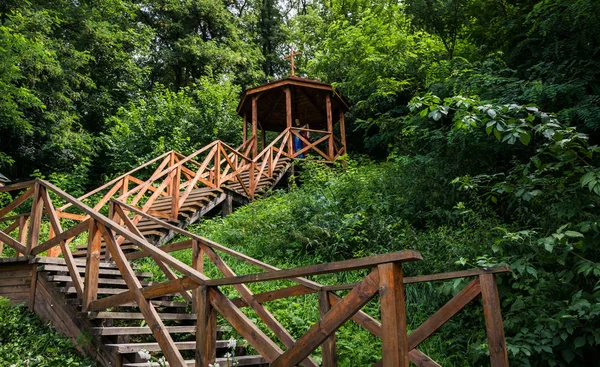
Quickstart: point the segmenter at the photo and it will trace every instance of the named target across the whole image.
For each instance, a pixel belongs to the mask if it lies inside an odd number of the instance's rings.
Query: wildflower
[[[229,339],[227,344],[227,348],[233,349],[236,348],[237,342],[238,341],[234,338],[230,338],[232,339]]]
[[[143,360],[149,360],[151,359],[151,355],[150,354],[146,349],[143,349],[139,351],[138,352],[139,357]]]
[[[210,364],[207,366],[212,367],[220,367],[219,363],[214,363],[216,364]]]
[[[224,357],[228,359],[232,357],[232,354],[228,352],[224,354]]]

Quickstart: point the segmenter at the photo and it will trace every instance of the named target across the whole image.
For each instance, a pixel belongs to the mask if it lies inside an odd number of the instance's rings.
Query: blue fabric
[[[294,152],[297,152],[303,149],[304,148],[303,143],[301,140],[301,139],[294,135],[293,138],[293,144]],[[300,153],[296,158],[304,158],[304,153]]]

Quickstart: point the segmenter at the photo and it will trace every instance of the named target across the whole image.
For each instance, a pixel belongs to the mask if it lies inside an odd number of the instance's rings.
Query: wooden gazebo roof
[[[257,117],[263,129],[267,131],[283,131],[286,127],[286,101],[284,89],[290,87],[292,98],[293,120],[298,119],[302,125],[309,124],[311,129],[326,129],[327,124],[326,103],[325,95],[330,93],[333,116],[338,116],[340,111],[347,112],[349,108],[348,102],[335,91],[330,84],[294,76],[290,76],[284,79],[277,80],[245,91],[238,106],[237,112],[242,117],[245,112],[249,118],[252,111],[252,96],[260,94],[259,105],[257,112]]]

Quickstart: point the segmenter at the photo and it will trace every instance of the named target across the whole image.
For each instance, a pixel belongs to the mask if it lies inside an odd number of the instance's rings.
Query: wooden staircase
[[[223,184],[221,188],[215,188],[205,187],[192,190],[178,211],[178,218],[167,220],[172,224],[183,229],[196,222],[202,217],[214,212],[221,207],[224,216],[232,211],[233,201],[242,204],[247,203],[250,199],[241,185],[250,186],[250,171],[245,171],[240,174],[242,183],[237,181],[230,181]],[[163,226],[143,217],[136,226],[141,233],[149,242],[158,246],[167,243],[175,236],[175,232],[167,229]],[[276,164],[273,171],[273,177],[262,176],[256,184],[255,194],[261,196],[266,194],[280,182],[291,166],[292,160],[288,158],[282,158]],[[170,216],[172,196],[164,196],[157,199],[149,208],[149,212],[159,212]],[[73,258],[85,258],[87,254],[87,245],[77,245],[73,254]],[[137,247],[131,241],[125,240],[121,245],[121,249],[125,252],[135,251]],[[101,258],[105,259],[105,246],[103,242],[101,249]],[[184,192],[179,192],[180,198]]]
[[[149,366],[148,362],[140,359],[138,352],[143,351],[149,352],[157,359],[162,356],[160,346],[153,338],[151,329],[144,325],[144,317],[134,302],[122,305],[104,312],[82,312],[81,299],[77,299],[77,293],[72,284],[72,279],[64,259],[38,257],[29,261],[36,266],[37,281],[52,289],[51,299],[37,299],[39,309],[41,305],[50,303],[52,308],[63,307],[65,311],[83,322],[79,322],[80,330],[69,329],[70,334],[86,334],[91,336],[95,347],[102,349],[105,359],[109,359],[112,366],[119,367]],[[194,366],[196,315],[192,311],[189,303],[176,300],[172,297],[168,296],[151,301],[175,342],[176,346],[186,358],[186,365]],[[118,294],[127,291],[126,283],[115,264],[111,262],[102,262],[99,272],[98,284],[99,282],[98,294],[100,299],[104,296]],[[266,362],[260,355],[246,355],[246,347],[238,346],[235,350],[237,366],[265,366]],[[228,341],[222,337],[232,329],[222,326],[217,328],[217,339],[216,343],[217,357],[216,363],[227,367],[227,360],[223,355],[231,350],[227,347]],[[135,275],[144,286],[153,285],[151,273],[136,271]],[[82,277],[85,273],[85,263],[77,260],[77,268]],[[57,320],[53,316],[41,314],[43,320],[56,324]],[[68,335],[76,339],[79,335]],[[159,366],[157,361],[153,365]]]

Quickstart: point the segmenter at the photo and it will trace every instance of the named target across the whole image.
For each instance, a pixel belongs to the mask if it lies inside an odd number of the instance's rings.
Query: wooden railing
[[[220,314],[271,366],[318,366],[310,356],[318,347],[322,346],[323,366],[337,366],[335,330],[351,319],[382,340],[382,359],[376,366],[408,366],[409,360],[420,366],[438,366],[433,360],[417,349],[418,345],[476,297],[481,294],[492,366],[508,366],[499,299],[494,277],[496,273],[510,271],[506,268],[485,269],[405,278],[402,271],[403,262],[421,260],[421,254],[410,250],[338,262],[282,270],[177,227],[140,209],[136,205],[110,199],[108,217],[45,181],[34,181],[0,188],[0,192],[23,191],[14,201],[0,210],[0,221],[12,222],[0,235],[0,241],[26,256],[37,256],[59,244],[84,312],[98,312],[132,302],[136,303],[170,365],[183,367],[185,362],[150,300],[157,297],[179,294],[192,304],[197,317],[196,336],[196,366],[205,367],[214,362],[216,354],[216,315]],[[467,286],[418,328],[408,335],[404,299],[405,284],[475,276]],[[318,292],[320,320],[296,340],[264,306],[267,301]],[[110,253],[127,285],[126,292],[98,298],[98,279],[102,241]],[[134,223],[136,217],[142,217],[178,234],[183,241],[157,247],[147,241]],[[372,270],[357,284],[326,286],[305,278],[309,276],[370,268]],[[135,276],[132,261],[149,256],[165,274],[167,281],[143,286]],[[62,224],[70,220],[57,216],[50,194],[78,209],[87,218],[65,231]],[[67,242],[81,235],[87,235],[88,248],[84,279],[80,275]],[[285,279],[298,285],[254,295],[246,284]],[[219,254],[225,254],[261,269],[258,273],[238,276]],[[9,235],[18,228],[24,215],[7,217],[8,213],[21,208],[31,198],[31,208],[27,212],[29,226],[26,234],[21,229],[17,239]],[[286,349],[272,339],[242,312],[242,307],[251,307],[268,329]],[[377,320],[360,309],[378,294],[380,302],[382,320]],[[205,257],[222,273],[222,278],[212,279],[203,274]],[[172,256],[169,252],[192,248],[193,256],[190,265]],[[239,298],[229,299],[218,288],[223,286],[233,286],[239,294]],[[137,246],[137,251],[125,254],[119,245],[123,238]],[[53,233],[44,237],[41,230],[43,219],[48,221]],[[335,294],[340,290],[350,291],[343,297]]]

